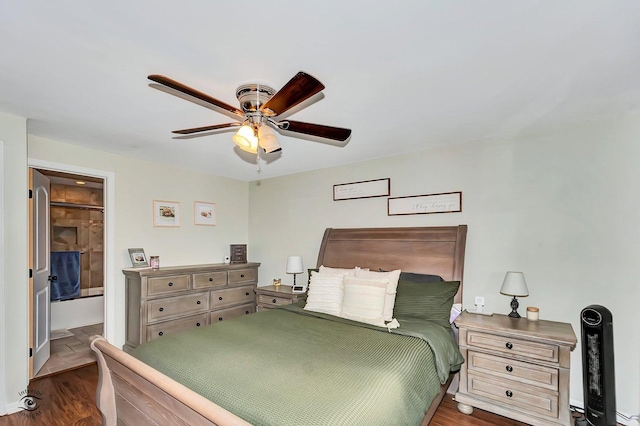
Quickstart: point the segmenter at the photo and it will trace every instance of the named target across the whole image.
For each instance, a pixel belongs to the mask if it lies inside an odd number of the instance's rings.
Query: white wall
[[[315,267],[320,242],[325,228],[423,226],[468,224],[464,293],[464,307],[473,306],[473,296],[485,295],[488,311],[509,313],[509,298],[498,293],[506,270],[524,271],[531,295],[521,300],[521,314],[528,305],[540,307],[541,318],[571,323],[580,342],[572,355],[571,401],[582,404],[581,353],[579,312],[589,304],[602,304],[612,311],[614,319],[618,411],[629,414],[640,413],[640,336],[635,308],[640,297],[636,264],[640,258],[640,168],[637,163],[640,156],[640,114],[636,112],[615,122],[589,123],[574,128],[560,129],[545,135],[520,134],[510,140],[478,142],[255,182],[250,185],[249,249],[254,260],[262,262],[260,285],[268,285],[271,278],[281,277],[286,284],[293,280],[285,274],[287,255],[302,255],[306,267]],[[404,216],[386,216],[386,197],[332,202],[332,185],[378,178],[391,178],[392,197],[454,191],[462,191],[463,209],[462,213]]]
[[[4,247],[0,251],[3,255],[2,263],[4,272],[0,278],[0,364],[0,414],[4,413],[7,406],[6,402],[19,399],[19,392],[25,390],[28,382],[28,335],[26,330],[28,286],[28,259],[27,254],[28,246],[27,191],[28,187],[27,166],[26,119],[0,113],[0,140],[4,141],[2,169],[2,194],[3,228],[0,234],[4,237],[0,243]],[[22,317],[25,322],[14,320]]]

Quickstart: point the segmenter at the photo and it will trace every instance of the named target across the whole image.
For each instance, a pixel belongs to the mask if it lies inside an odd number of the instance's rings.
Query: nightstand
[[[461,366],[459,389],[455,396],[460,411],[470,415],[474,407],[534,425],[572,425],[569,404],[570,352],[575,348],[577,340],[571,324],[544,320],[530,321],[525,318],[514,319],[504,315],[482,316],[465,312],[454,321],[459,329],[459,345],[466,362]]]
[[[275,308],[275,307],[288,304],[292,304],[302,300],[306,299],[306,293],[292,293],[292,286],[283,285],[277,286],[273,286],[257,287],[255,288],[256,298],[256,308],[257,312],[267,309]]]

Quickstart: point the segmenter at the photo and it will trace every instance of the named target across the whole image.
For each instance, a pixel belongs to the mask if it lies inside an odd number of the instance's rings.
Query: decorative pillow
[[[317,272],[312,272],[305,305],[304,309],[317,312],[325,313],[336,316],[340,316],[343,302],[343,294],[344,290],[343,279],[343,275],[339,274],[324,274]]]
[[[394,307],[396,296],[396,291],[400,275],[402,274],[400,269],[387,272],[376,272],[372,271],[356,270],[356,277],[360,278],[383,279],[388,279],[389,283],[386,293],[386,298],[383,316],[386,321],[391,321],[394,316]]]
[[[346,276],[344,278],[344,295],[342,307],[341,317],[348,319],[378,326],[385,327],[385,321],[383,315],[387,293],[388,279],[370,279]]]
[[[460,283],[459,281],[427,283],[418,283],[401,279],[398,283],[397,291],[394,309],[394,315],[399,318],[406,317],[416,317],[435,322],[446,327],[451,326],[449,321],[454,298],[458,290]]]
[[[347,269],[343,268],[337,268],[327,267],[323,265],[322,264],[319,268],[319,272],[321,273],[328,274],[340,274],[344,275],[355,276],[356,269],[360,269],[358,268]]]
[[[400,275],[400,279],[417,283],[427,283],[440,282],[444,281],[442,277],[436,275],[422,274],[416,273],[402,272]]]
[[[311,281],[312,272],[318,272],[319,270],[318,268],[312,269],[314,268],[309,268],[308,271],[308,285]]]

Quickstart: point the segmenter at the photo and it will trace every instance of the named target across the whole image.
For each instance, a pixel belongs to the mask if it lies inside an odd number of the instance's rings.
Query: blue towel
[[[80,251],[68,251],[66,252],[51,252],[51,266],[50,273],[52,277],[57,277],[57,279],[52,279],[51,284],[51,300],[65,300],[79,297],[80,293]]]

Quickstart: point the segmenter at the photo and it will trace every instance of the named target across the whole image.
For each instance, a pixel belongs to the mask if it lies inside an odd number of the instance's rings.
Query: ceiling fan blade
[[[266,102],[260,109],[266,115],[271,115],[275,116],[280,115],[324,89],[325,87],[322,83],[310,75],[300,71],[283,87]]]
[[[283,130],[300,133],[313,136],[340,141],[346,141],[350,136],[352,131],[350,129],[321,125],[289,120],[281,122],[286,126],[281,127]],[[287,128],[285,122],[286,123],[289,123]]]
[[[240,127],[243,123],[225,123],[223,124],[213,125],[187,129],[177,130],[172,131],[172,133],[179,134],[185,134],[183,135],[221,129],[232,127]]]
[[[217,107],[242,117],[244,115],[242,111],[236,107],[214,98],[204,93],[189,87],[181,83],[162,75],[154,75],[148,75],[148,79],[188,95],[209,103]]]

